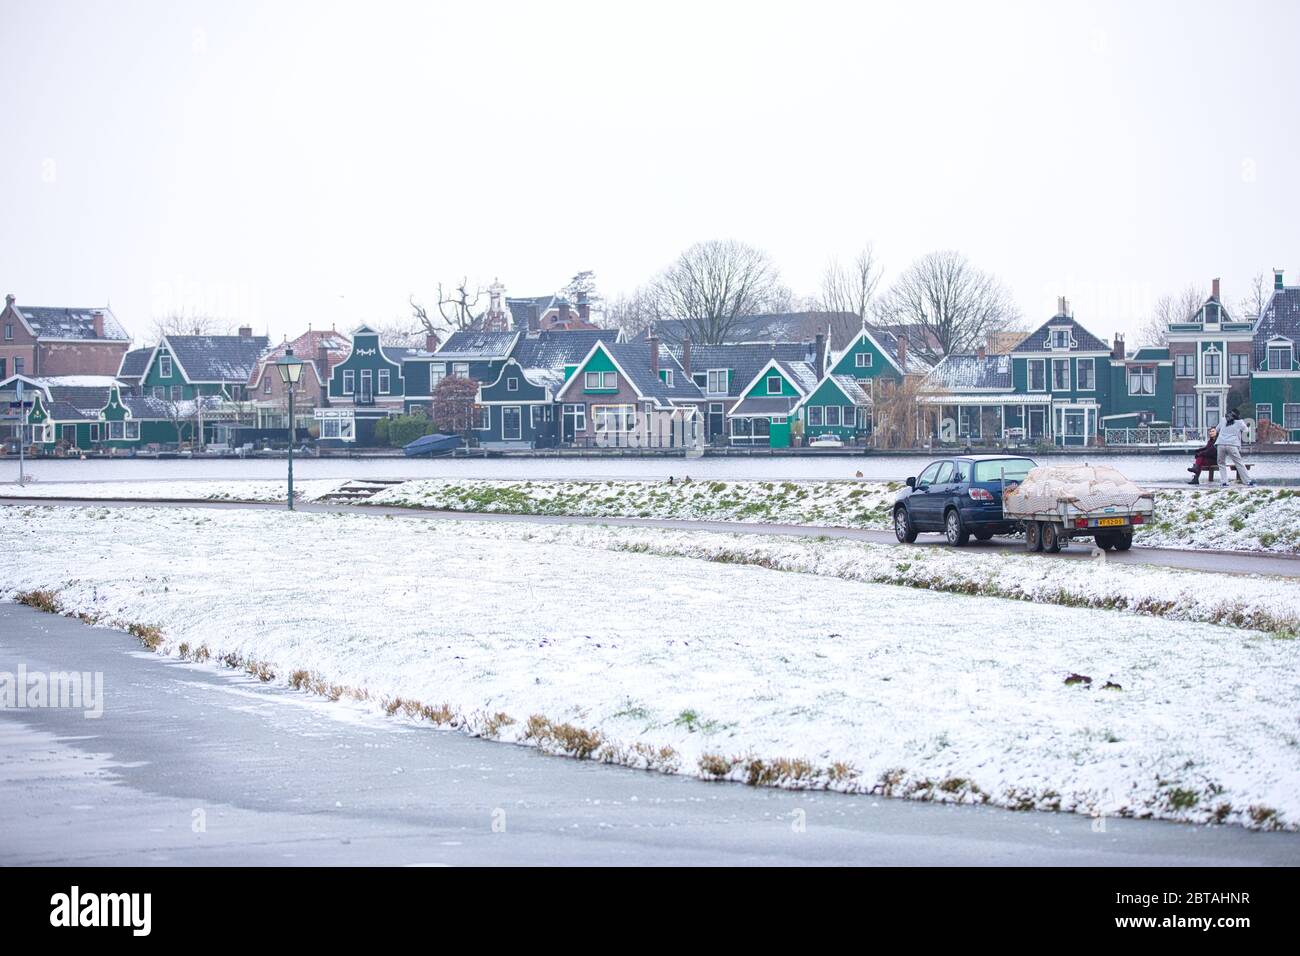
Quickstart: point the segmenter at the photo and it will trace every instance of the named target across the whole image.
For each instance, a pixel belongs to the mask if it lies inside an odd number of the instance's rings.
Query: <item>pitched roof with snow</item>
[[[766,313],[739,317],[727,332],[724,344],[762,344],[813,341],[818,333],[829,333],[829,348],[836,350],[844,348],[853,340],[861,326],[861,318],[853,312],[812,311]],[[654,323],[654,331],[664,341],[677,346],[690,334],[691,324],[684,320],[665,320]]]
[[[145,347],[124,352],[121,364],[119,368],[118,377],[124,379],[141,379],[148,367],[148,362],[154,351],[153,347]]]
[[[506,358],[510,354],[519,332],[508,332],[458,331],[451,334],[434,354],[439,358],[462,360],[472,360],[487,361]]]
[[[1011,350],[1013,354],[1035,354],[1054,351],[1063,352],[1067,350],[1051,350],[1050,333],[1052,328],[1068,327],[1071,332],[1071,344],[1068,352],[1088,352],[1109,351],[1110,347],[1108,343],[1094,335],[1069,315],[1057,314],[1027,336]]]
[[[1270,300],[1261,313],[1255,328],[1253,339],[1253,367],[1258,370],[1264,368],[1267,358],[1267,344],[1270,339],[1277,337],[1289,339],[1294,345],[1300,347],[1300,286],[1275,290]]]
[[[691,366],[693,375],[703,374],[712,369],[729,369],[728,397],[738,397],[765,365],[772,359],[785,362],[802,362],[811,366],[815,366],[815,343],[805,342],[750,343],[746,344],[702,345],[691,344]],[[666,349],[681,365],[684,352],[682,345],[668,345]]]
[[[567,366],[580,364],[598,340],[610,346],[618,341],[617,330],[549,330],[521,335],[511,354],[525,370],[539,369],[562,370]]]
[[[111,341],[130,341],[130,336],[109,308],[29,306],[14,304],[13,308],[18,312],[39,338]],[[95,335],[95,319],[97,315],[103,318],[103,336]]]
[[[688,401],[702,399],[703,393],[686,375],[679,362],[667,349],[660,347],[660,368],[673,371],[671,386],[651,369],[651,349],[649,343],[643,341],[616,343],[602,343],[641,394],[647,398],[652,398],[661,405],[667,405],[677,401]]]
[[[982,358],[977,354],[954,353],[944,357],[929,374],[926,381],[928,386],[944,390],[991,390],[1012,388],[1012,363],[1009,355],[987,355]]]
[[[264,336],[201,335],[197,336],[168,335],[166,341],[190,382],[214,382],[243,384],[248,381],[262,354],[268,347],[268,338]]]

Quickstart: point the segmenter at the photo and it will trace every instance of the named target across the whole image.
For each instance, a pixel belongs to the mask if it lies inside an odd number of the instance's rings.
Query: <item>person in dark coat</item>
[[[1188,469],[1193,477],[1189,480],[1190,484],[1199,484],[1199,476],[1202,470],[1213,467],[1217,467],[1217,451],[1216,447],[1217,429],[1210,427],[1207,444],[1196,450],[1193,466]]]

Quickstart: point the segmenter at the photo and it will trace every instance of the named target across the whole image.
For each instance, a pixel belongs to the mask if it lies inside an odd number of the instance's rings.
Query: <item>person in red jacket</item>
[[[1189,481],[1190,484],[1199,484],[1199,476],[1202,470],[1213,467],[1217,467],[1217,451],[1216,447],[1217,429],[1212,427],[1209,430],[1207,443],[1195,452],[1194,465],[1187,470],[1192,473],[1192,477]]]

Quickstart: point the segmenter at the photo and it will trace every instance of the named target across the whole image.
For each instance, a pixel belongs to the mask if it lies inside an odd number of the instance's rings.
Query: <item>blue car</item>
[[[1006,489],[1017,486],[1037,463],[1022,456],[958,456],[934,461],[916,477],[907,479],[907,487],[898,493],[893,513],[895,533],[900,543],[913,543],[922,532],[941,532],[953,546],[964,546],[973,535],[979,541],[987,541],[996,534],[1008,534],[1019,530],[1017,521],[1006,520],[1002,510],[1002,494]]]

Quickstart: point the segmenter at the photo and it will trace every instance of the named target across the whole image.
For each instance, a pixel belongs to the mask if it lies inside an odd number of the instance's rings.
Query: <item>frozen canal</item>
[[[686,460],[679,458],[479,458],[416,460],[403,458],[353,459],[295,459],[296,478],[417,478],[432,477],[507,479],[658,478],[687,475],[697,478],[723,478],[818,479],[853,478],[858,471],[868,479],[899,480],[917,474],[932,457],[928,455],[867,455],[812,457],[723,457]],[[153,460],[149,459],[93,460],[43,460],[28,464],[26,473],[43,482],[282,478],[286,462],[282,459]],[[1141,455],[1137,456],[1099,456],[1091,461],[1114,465],[1135,481],[1185,481],[1190,455]],[[1300,455],[1247,457],[1257,478],[1300,478]],[[1040,464],[1063,463],[1079,464],[1089,460],[1084,456],[1032,455]],[[17,479],[17,461],[0,462],[0,483]]]

